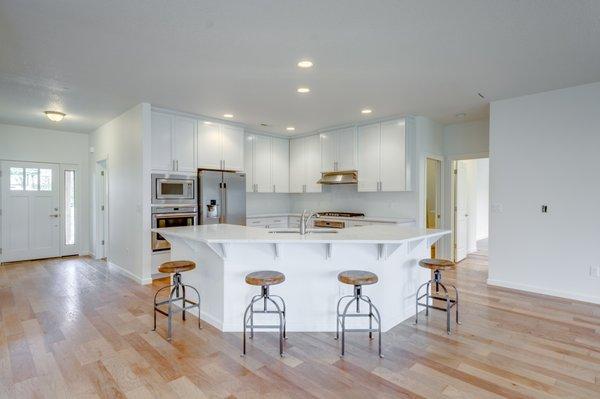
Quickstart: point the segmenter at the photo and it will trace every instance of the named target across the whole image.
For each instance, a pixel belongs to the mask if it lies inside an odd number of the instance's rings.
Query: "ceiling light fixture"
[[[462,112],[463,113],[459,113],[455,114],[455,117],[458,118],[464,118],[466,115],[466,113]]]
[[[54,122],[59,122],[63,120],[66,115],[67,114],[57,111],[46,111],[44,112],[48,119]]]
[[[372,112],[372,110],[367,108],[368,109],[362,109],[361,112],[363,114],[371,114]]]
[[[310,92],[310,88],[306,87],[301,87],[297,89],[298,94],[299,93],[303,93],[302,94],[308,93]]]
[[[300,60],[302,61],[298,62],[297,66],[301,68],[309,68],[313,66],[313,62],[309,60]]]
[[[285,130],[290,131],[295,131],[295,127],[291,126],[289,126],[285,128],[287,129]]]
[[[232,114],[227,113],[222,115],[224,116],[222,117],[229,118],[233,118],[234,115]]]
[[[208,121],[204,121],[204,124],[207,125],[212,125],[212,122]]]

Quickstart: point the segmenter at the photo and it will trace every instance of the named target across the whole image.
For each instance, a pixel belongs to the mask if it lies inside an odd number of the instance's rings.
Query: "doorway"
[[[458,262],[466,258],[468,254],[478,252],[487,254],[489,230],[489,158],[474,159],[453,161],[454,190],[453,201],[453,235],[454,261]]]
[[[94,212],[96,227],[95,254],[95,259],[106,259],[108,256],[109,229],[108,206],[108,176],[107,159],[97,161],[96,165],[95,176],[96,194]]]
[[[442,161],[439,159],[427,157],[426,160],[426,199],[425,216],[426,228],[434,229],[442,227],[441,226],[442,186],[441,180],[442,174]],[[436,256],[439,252],[437,249],[437,242],[431,246],[431,258],[436,258]]]

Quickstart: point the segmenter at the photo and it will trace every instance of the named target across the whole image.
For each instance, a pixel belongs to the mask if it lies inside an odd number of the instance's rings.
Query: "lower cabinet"
[[[288,216],[280,216],[278,217],[252,218],[247,218],[246,225],[250,227],[267,228],[284,228],[288,227]]]

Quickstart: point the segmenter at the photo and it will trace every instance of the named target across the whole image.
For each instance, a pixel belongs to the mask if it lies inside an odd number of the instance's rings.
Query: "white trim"
[[[110,268],[108,269],[112,268],[116,269],[116,271],[123,275],[140,284],[143,285],[151,284],[152,283],[152,279],[144,279],[139,277],[122,267],[110,261],[107,261],[107,266]]]
[[[494,279],[487,279],[487,283],[488,285],[512,289],[539,294],[580,301],[596,304],[600,304],[600,296],[595,296],[583,295],[573,292],[550,289],[542,287],[523,284]]]

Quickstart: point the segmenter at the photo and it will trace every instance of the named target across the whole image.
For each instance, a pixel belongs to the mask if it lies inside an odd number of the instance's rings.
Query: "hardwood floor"
[[[547,397],[600,398],[600,306],[485,286],[488,258],[474,255],[461,263],[456,274],[446,273],[445,278],[456,282],[461,294],[462,325],[455,328],[450,336],[445,333],[444,313],[434,311],[427,321],[423,314],[417,327],[409,320],[384,335],[384,359],[378,359],[375,340],[370,342],[365,335],[350,334],[347,357],[342,361],[338,355],[338,344],[329,333],[291,333],[287,345],[287,358],[279,358],[275,334],[259,333],[250,345],[247,357],[240,358],[240,335],[222,333],[206,324],[199,332],[192,316],[183,324],[178,318],[174,325],[173,343],[164,340],[166,324],[164,318],[159,318],[159,333],[152,332],[152,294],[162,282],[149,286],[141,286],[107,268],[106,264],[86,258],[68,258],[8,264],[0,267],[0,398],[36,397],[169,398],[392,398],[406,397],[445,398],[543,398]]]

